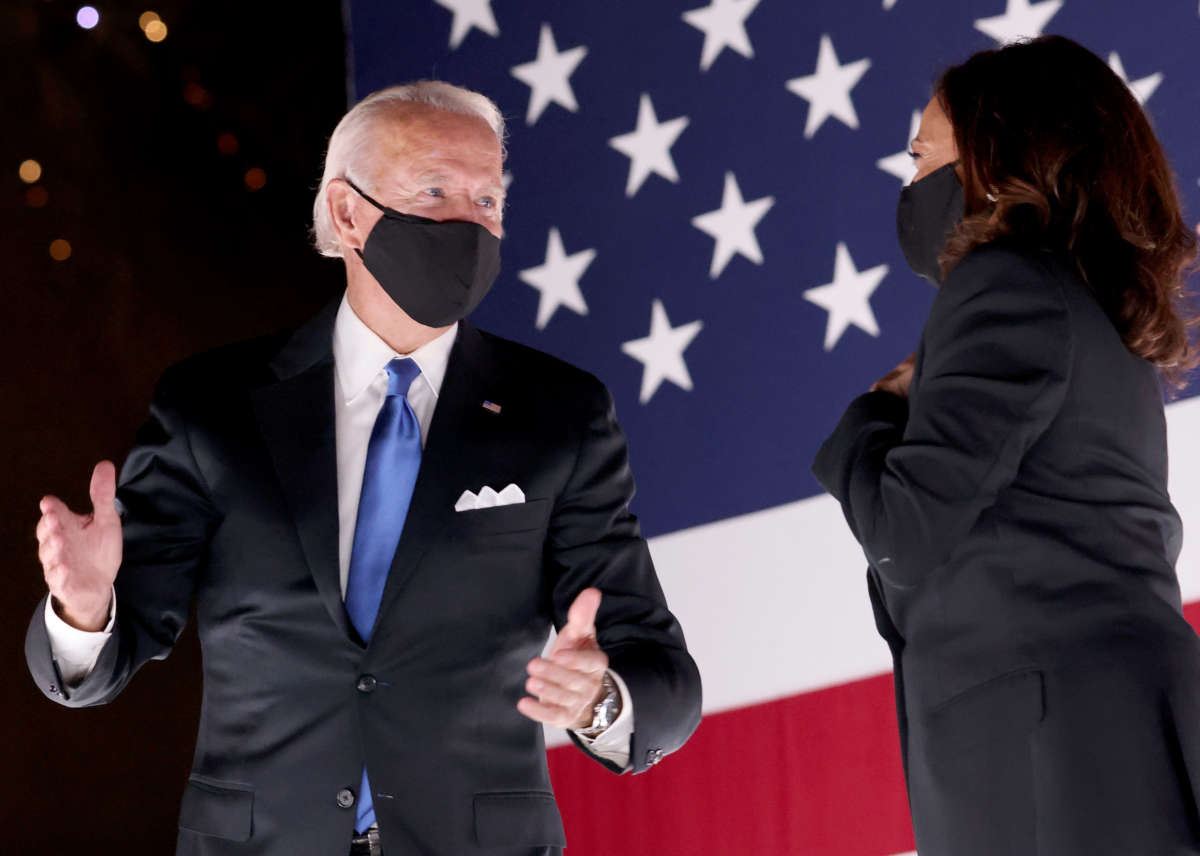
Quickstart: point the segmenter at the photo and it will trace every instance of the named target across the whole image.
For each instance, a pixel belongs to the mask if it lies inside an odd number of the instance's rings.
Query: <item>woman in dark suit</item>
[[[897,700],[912,814],[920,856],[1074,856],[1200,854],[1200,642],[1184,619],[1174,566],[1181,544],[1181,523],[1168,497],[1162,382],[1179,386],[1197,361],[1182,289],[1197,256],[1197,237],[1184,221],[1170,168],[1144,113],[1123,82],[1098,57],[1063,37],[1048,37],[979,54],[943,75],[913,146],[919,178],[903,192],[898,217],[900,240],[912,267],[940,286],[917,353],[852,404],[817,456],[813,471],[842,507],[871,565],[867,580],[879,627],[895,653]]]

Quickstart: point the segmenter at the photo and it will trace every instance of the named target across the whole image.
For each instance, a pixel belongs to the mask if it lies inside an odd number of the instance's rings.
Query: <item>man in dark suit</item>
[[[25,645],[30,671],[44,694],[63,705],[81,707],[109,702],[144,662],[168,655],[194,602],[204,661],[203,706],[192,774],[182,801],[178,854],[550,854],[566,844],[548,776],[541,723],[570,729],[574,741],[612,770],[641,772],[684,743],[699,721],[700,681],[628,506],[634,487],[608,390],[594,377],[550,357],[479,331],[463,320],[496,278],[502,211],[502,120],[494,105],[478,93],[428,81],[378,92],[352,109],[333,132],[313,216],[318,250],[345,259],[347,293],[296,333],[236,344],[185,361],[165,373],[117,486],[113,465],[101,462],[92,477],[93,514],[77,516],[55,497],[44,498],[37,536],[49,594],[34,614]],[[540,656],[552,622],[560,631],[547,656]]]

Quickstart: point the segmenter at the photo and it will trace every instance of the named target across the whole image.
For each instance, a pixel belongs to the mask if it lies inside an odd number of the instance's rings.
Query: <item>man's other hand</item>
[[[579,594],[569,609],[567,619],[546,656],[533,659],[527,667],[526,691],[533,697],[522,697],[517,706],[518,710],[530,719],[563,729],[578,729],[590,726],[593,719],[593,709],[603,694],[602,679],[608,667],[608,658],[596,642],[595,618],[601,601],[601,591],[590,587]]]
[[[93,508],[90,515],[75,514],[58,497],[46,496],[40,502],[41,517],[37,525],[38,555],[56,611],[68,624],[85,631],[101,631],[107,622],[113,583],[122,560],[122,535],[121,522],[115,506],[116,472],[113,462],[103,460],[94,467],[89,490]]]

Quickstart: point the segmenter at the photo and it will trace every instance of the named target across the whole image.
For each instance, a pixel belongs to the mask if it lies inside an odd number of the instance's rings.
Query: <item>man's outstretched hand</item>
[[[608,667],[608,658],[596,642],[595,618],[601,601],[601,591],[589,587],[579,594],[569,609],[567,619],[546,656],[533,659],[526,668],[530,676],[526,682],[526,690],[532,697],[522,697],[517,706],[519,711],[530,719],[564,729],[585,728],[592,724],[594,707],[602,695],[602,679]]]
[[[85,515],[75,514],[58,497],[46,496],[40,502],[41,517],[37,525],[38,556],[43,567],[44,577],[59,614],[67,623],[81,630],[101,631],[107,622],[113,583],[122,560],[122,535],[121,522],[115,506],[116,472],[113,462],[102,461],[94,467],[89,490],[93,508],[92,513]]]

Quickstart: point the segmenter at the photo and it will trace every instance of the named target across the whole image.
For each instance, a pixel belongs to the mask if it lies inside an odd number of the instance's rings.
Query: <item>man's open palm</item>
[[[116,472],[112,462],[102,461],[94,467],[89,490],[93,508],[89,515],[74,514],[58,497],[46,496],[39,502],[42,515],[37,525],[38,553],[48,588],[58,604],[62,618],[79,629],[91,631],[101,630],[106,625],[112,585],[122,560],[122,539],[121,522],[115,506]]]
[[[547,656],[534,659],[527,667],[530,676],[526,683],[526,689],[533,698],[523,697],[518,704],[519,711],[531,719],[560,728],[581,728],[591,724],[594,706],[601,695],[603,677],[608,667],[608,658],[596,641],[595,618],[601,602],[601,593],[597,588],[587,588],[578,595],[568,611],[567,621],[559,632]]]

